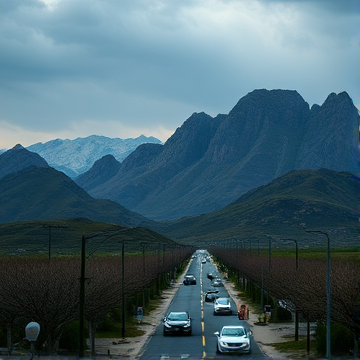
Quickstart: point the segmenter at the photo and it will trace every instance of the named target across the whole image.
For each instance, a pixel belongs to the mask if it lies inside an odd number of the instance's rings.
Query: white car
[[[236,325],[230,326],[231,325],[222,327],[220,333],[218,332],[213,333],[217,336],[217,344],[216,353],[251,353],[251,337],[252,333],[251,331],[247,331],[245,327]]]
[[[214,315],[224,314],[228,314],[228,315],[232,314],[232,312],[230,300],[229,298],[219,297],[214,301],[213,312]]]

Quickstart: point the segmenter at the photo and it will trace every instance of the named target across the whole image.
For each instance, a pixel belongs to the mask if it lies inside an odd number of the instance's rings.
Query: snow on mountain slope
[[[157,143],[161,144],[161,141],[153,137],[147,137],[142,135],[137,138],[119,139],[121,138],[110,138],[103,136],[93,135],[85,138],[78,138],[74,140],[65,139],[67,140],[58,139],[43,143],[37,143],[26,148],[30,151],[37,153],[44,158],[51,167],[63,172],[71,178],[75,178],[86,171],[90,169],[94,162],[106,155],[112,154],[120,163],[140,145],[144,143]]]

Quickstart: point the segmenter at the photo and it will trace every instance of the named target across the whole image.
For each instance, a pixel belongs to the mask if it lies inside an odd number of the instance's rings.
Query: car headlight
[[[227,346],[227,343],[223,341],[220,341],[221,346]]]
[[[170,328],[171,328],[171,325],[166,322],[164,324],[165,327]]]
[[[190,327],[190,323],[186,323],[184,326],[185,328]]]

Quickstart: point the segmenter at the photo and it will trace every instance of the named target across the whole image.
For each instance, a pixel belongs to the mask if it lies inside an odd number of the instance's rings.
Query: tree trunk
[[[95,340],[96,330],[96,325],[93,321],[89,321],[88,323],[89,329],[89,336],[91,347],[91,354],[92,356],[96,356]]]
[[[53,337],[49,334],[47,337],[46,346],[48,353],[50,356],[57,353],[57,352],[59,348],[59,343],[61,334]]]

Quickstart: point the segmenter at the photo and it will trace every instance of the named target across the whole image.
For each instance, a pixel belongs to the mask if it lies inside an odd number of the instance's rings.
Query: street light
[[[147,244],[150,244],[146,242],[140,242],[140,244],[142,248],[142,255],[143,271],[143,275],[145,279],[146,271],[146,265],[145,252],[145,248]],[[145,309],[146,295],[146,288],[143,288],[143,300],[142,302],[143,310]]]
[[[90,239],[95,237],[107,235],[102,243],[94,250],[89,254],[87,258],[88,258],[98,250],[105,241],[111,237],[115,236],[122,232],[127,231],[132,229],[130,228],[126,228],[117,231],[111,234],[105,233],[99,233],[86,237],[82,235],[81,248],[81,261],[80,280],[79,313],[79,358],[83,358],[85,355],[85,282],[87,279],[85,276],[86,246],[86,241]],[[124,248],[122,252],[122,256],[123,258]],[[122,267],[124,263],[122,260]],[[124,272],[121,273],[124,274]],[[124,303],[123,306],[124,309]]]
[[[297,240],[293,239],[291,239],[285,238],[287,239],[282,239],[280,240],[287,241],[293,241],[295,243],[296,255],[296,270],[298,270],[298,263],[299,265],[298,258],[298,244]]]
[[[330,292],[330,288],[331,284],[330,279],[330,268],[331,252],[330,239],[328,235],[325,231],[315,230],[306,230],[306,232],[311,233],[319,233],[325,235],[327,238],[327,274],[326,278],[327,296],[327,323],[326,344],[326,358],[331,359],[331,346],[330,315],[331,303]]]
[[[43,228],[47,228],[49,229],[48,234],[48,258],[51,259],[51,244],[52,246],[51,237],[51,229],[53,228],[57,229],[66,228],[65,226],[53,225],[43,225]]]
[[[295,310],[295,341],[298,341],[299,339],[299,313],[296,307]],[[296,255],[296,272],[298,269],[298,244],[297,240],[293,239],[280,239],[283,241],[292,241],[295,243]]]
[[[251,240],[247,240],[249,243],[249,249],[251,253],[252,250],[252,244]]]
[[[271,270],[272,266],[272,238],[271,240],[268,236],[269,245],[268,243],[269,251],[269,270]]]
[[[28,323],[25,329],[26,339],[30,342],[31,346],[31,351],[30,349],[31,355],[31,359],[33,359],[35,349],[34,348],[34,344],[36,341],[40,332],[40,325],[36,322],[32,322]]]
[[[125,336],[125,241],[122,241],[122,263],[121,261],[122,267],[122,311],[122,337],[124,340]]]

